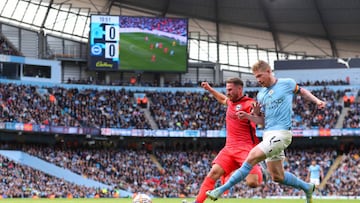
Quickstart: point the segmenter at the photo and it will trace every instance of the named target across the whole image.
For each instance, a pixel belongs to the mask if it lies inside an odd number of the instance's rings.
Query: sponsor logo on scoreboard
[[[106,62],[102,61],[97,61],[96,64],[96,68],[112,68],[114,64],[109,63],[105,61]]]

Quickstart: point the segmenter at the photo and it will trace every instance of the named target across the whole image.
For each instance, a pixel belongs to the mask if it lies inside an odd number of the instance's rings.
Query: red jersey
[[[259,140],[256,135],[256,124],[247,119],[239,119],[235,113],[239,111],[244,111],[248,113],[251,113],[253,107],[253,103],[256,103],[253,99],[246,96],[243,96],[240,100],[234,103],[228,99],[227,101],[226,124],[226,128],[227,134],[225,147],[233,147],[238,148],[245,145],[247,149],[250,145],[252,149],[252,147],[259,143]]]

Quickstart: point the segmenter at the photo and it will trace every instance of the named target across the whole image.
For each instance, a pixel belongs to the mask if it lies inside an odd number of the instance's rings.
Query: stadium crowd
[[[344,155],[341,161],[341,164],[337,170],[332,174],[330,178],[327,182],[324,190],[326,195],[334,195],[355,196],[359,196],[360,194],[359,190],[360,186],[360,150],[353,147],[349,152]]]
[[[97,128],[107,127],[108,128],[128,128],[149,129],[150,125],[145,118],[144,113],[132,100],[134,93],[124,90],[119,91],[111,90],[86,89],[82,90],[76,89],[66,89],[61,87],[45,88],[40,88],[33,86],[0,83],[0,122],[14,122],[62,126],[77,127],[81,126]]]
[[[133,85],[145,87],[160,87],[159,81],[155,80],[151,81],[143,80],[136,75],[131,77],[132,79],[133,77],[137,78],[136,84],[132,84],[131,79],[127,81],[128,80],[113,80],[107,83],[102,80],[98,80],[94,77],[90,77],[78,79],[73,79],[69,78],[66,82],[68,84],[78,84],[99,85],[122,86],[131,86]],[[331,86],[350,85],[350,83],[345,80],[339,80],[321,81],[317,80],[315,81],[311,81],[301,82],[297,83],[301,86]],[[163,86],[164,87],[200,87],[200,82],[196,82],[188,80],[182,82],[178,80],[165,80]],[[245,87],[260,87],[257,81],[253,80],[245,80]],[[213,87],[225,87],[225,82],[218,83],[208,82]]]
[[[179,130],[184,130],[188,129],[197,130],[206,130],[210,129],[215,130],[222,130],[225,126],[225,107],[214,101],[216,99],[211,95],[207,93],[185,92],[150,92],[146,95],[151,99],[150,109],[152,114],[160,129]]]
[[[1,198],[39,198],[43,197],[50,198],[67,198],[74,197],[72,198],[85,197],[90,198],[95,197],[98,193],[100,191],[95,188],[86,188],[82,186],[77,185],[46,174],[40,171],[35,170],[31,168],[17,163],[5,157],[0,156],[0,172],[0,192]]]
[[[14,162],[4,157],[0,156],[1,163],[0,167],[1,171],[0,193],[5,197],[31,197],[35,195],[39,197],[86,197],[90,198],[101,197],[113,197],[119,188],[134,192],[143,192],[155,197],[194,197],[216,154],[216,150],[166,150],[162,149],[154,150],[154,154],[164,170],[160,170],[150,158],[151,154],[147,150],[124,149],[93,149],[79,147],[75,148],[47,147],[36,145],[8,146],[6,148],[18,149],[91,179],[114,186],[113,190],[105,191],[101,188],[87,188],[83,186],[75,185]],[[319,195],[328,196],[334,195],[353,196],[359,196],[360,192],[356,190],[358,186],[360,157],[359,150],[354,147],[344,153],[343,160],[340,166],[332,175]],[[317,160],[326,174],[340,152],[334,148],[304,147],[300,148],[291,148],[286,152],[287,158],[284,163],[285,169],[293,171],[305,180],[307,173],[307,168],[313,160]],[[303,191],[284,186],[271,181],[267,181],[257,188],[251,189],[243,183],[238,184],[228,192],[228,197],[255,197],[262,198],[268,196],[302,196]]]
[[[338,91],[340,90],[335,91],[330,89],[324,88],[325,89],[312,91],[313,94],[319,98],[323,98],[327,103],[326,108],[319,110],[314,104],[305,102],[300,96],[296,96],[295,101],[298,105],[294,106],[293,111],[294,111],[293,120],[293,128],[310,129],[323,128],[328,129],[335,128],[336,124],[341,113],[343,108],[343,103],[339,101],[341,101],[341,97],[344,95],[345,91]]]
[[[360,128],[360,102],[355,102],[349,106],[349,110],[346,113],[343,123],[343,128]]]
[[[160,129],[180,130],[193,129],[207,130],[209,129],[218,130],[225,129],[225,107],[216,102],[212,95],[207,93],[187,92],[149,92],[147,96],[151,99],[150,109],[152,114]],[[306,102],[300,97],[295,97],[295,102],[301,105],[294,106],[293,127],[299,129],[327,128],[326,129],[334,128],[342,111],[343,105],[340,101],[341,97],[344,95],[344,91],[335,91],[325,88],[324,89],[313,91],[314,95],[320,98],[324,98],[327,102],[327,107],[321,110],[317,109],[315,105]],[[255,97],[257,93],[253,91],[251,92],[244,92],[251,97]]]
[[[350,82],[346,80],[342,80],[341,79],[337,80],[333,80],[327,81],[323,80],[321,81],[317,80],[313,81],[298,81],[298,84],[301,86],[326,86],[333,85],[331,86],[344,85],[350,85]],[[246,87],[260,87],[259,83],[258,82],[254,80],[255,81],[250,80],[246,80],[245,85],[246,83]]]
[[[162,18],[142,17],[122,16],[121,15],[119,24],[121,28],[135,28],[146,29],[151,31],[153,30],[157,30],[165,32],[183,36],[187,36],[187,23],[186,19],[176,18]]]
[[[123,89],[119,91],[111,90],[83,89],[56,87],[41,88],[34,86],[18,85],[14,84],[0,83],[0,122],[14,122],[74,127],[111,128],[123,128],[150,129],[149,118],[145,117],[143,108],[137,106],[134,100],[134,92]],[[148,91],[146,94],[150,101],[150,112],[159,129],[180,130],[218,130],[225,129],[225,106],[217,104],[211,94],[199,92],[164,92]],[[338,118],[342,111],[343,105],[340,100],[345,91],[335,91],[324,88],[325,89],[314,91],[315,95],[328,101],[327,107],[323,110],[317,110],[313,105],[306,103],[298,97],[294,100],[303,105],[298,105],[294,109],[293,122],[293,126],[297,128],[307,129],[312,128],[334,128]],[[245,93],[253,98],[257,93],[253,91]],[[349,120],[356,120],[356,116],[349,116]],[[356,110],[351,111],[356,114]]]
[[[159,87],[159,81],[155,80],[151,81],[146,81],[141,79],[141,76],[139,79],[139,73],[138,75],[134,76],[136,75],[131,76],[129,80],[113,80],[107,83],[103,80],[97,80],[96,78],[92,77],[83,78],[79,79],[73,79],[69,78],[66,82],[68,84],[80,84],[95,85],[99,85],[120,86],[131,86],[152,87]],[[185,81],[187,82],[181,82],[178,80],[169,81],[171,80],[165,80],[163,86],[164,87],[200,87],[200,84],[192,81],[190,80]],[[211,83],[212,86],[219,87],[225,87],[225,83]],[[135,78],[135,81],[133,81],[133,78]]]
[[[220,130],[225,129],[225,107],[216,102],[211,94],[200,92],[167,92],[147,91],[146,95],[149,100],[149,110],[151,114],[151,118],[145,116],[144,109],[136,104],[134,97],[134,92],[123,89],[119,91],[111,90],[83,89],[56,87],[42,87],[0,83],[0,122],[16,122],[57,126],[98,128],[151,129],[149,119],[153,119],[159,129],[178,130]],[[346,91],[334,90],[324,88],[313,92],[317,97],[327,100],[327,107],[321,111],[313,105],[304,102],[300,97],[295,97],[295,102],[302,105],[294,105],[293,125],[294,129],[327,129],[334,128],[343,109],[342,97]],[[359,126],[359,103],[352,104],[343,122],[343,127]],[[244,92],[251,97],[256,97],[256,91]]]

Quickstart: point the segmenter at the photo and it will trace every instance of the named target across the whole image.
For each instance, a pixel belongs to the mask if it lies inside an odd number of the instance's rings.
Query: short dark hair
[[[228,78],[226,81],[226,83],[233,83],[233,84],[238,86],[239,85],[243,87],[244,83],[243,82],[240,78],[236,77],[232,77],[234,78]]]

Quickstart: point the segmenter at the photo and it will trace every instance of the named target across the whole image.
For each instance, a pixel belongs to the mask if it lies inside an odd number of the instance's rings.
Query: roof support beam
[[[332,52],[332,57],[338,57],[338,51],[335,44],[333,39],[328,29],[328,25],[322,14],[319,4],[320,3],[316,0],[313,0],[315,7],[316,10],[319,15],[320,21],[323,28],[325,32],[326,37],[330,44]]]
[[[161,14],[161,17],[165,17],[168,11],[170,4],[170,0],[166,0],[164,8]]]
[[[107,2],[105,6],[103,7],[102,12],[103,13],[107,13],[105,14],[110,15],[111,10],[114,0],[107,0]]]
[[[220,60],[220,34],[219,17],[219,1],[221,0],[214,0],[214,9],[215,19],[216,33],[216,37],[217,55],[216,64],[214,68],[215,73],[214,74],[214,81],[215,83],[219,83],[223,81],[220,80]]]
[[[64,33],[66,33],[65,28],[67,23],[69,19],[69,15],[72,9],[72,4],[69,4],[69,8],[66,15],[65,22],[63,26],[62,31]],[[73,34],[72,32],[71,34]]]
[[[220,35],[219,20],[219,16],[218,18],[219,13],[218,4],[218,0],[214,0],[214,8],[215,20],[216,32],[216,36],[217,52],[217,64],[220,60],[220,55],[219,57],[220,50],[219,52],[220,47],[219,49],[220,39]]]
[[[47,8],[47,10],[43,19],[40,29],[41,31],[44,27],[45,29],[45,24],[49,14],[49,12],[54,2],[54,0],[50,0],[49,4]]]
[[[284,51],[280,40],[279,41],[279,36],[278,36],[276,28],[272,20],[271,16],[269,12],[269,9],[267,8],[265,0],[258,0],[258,2],[262,10],[268,25],[269,29],[270,33],[271,32],[273,38],[276,54],[278,59],[279,59],[278,52],[280,51]]]

